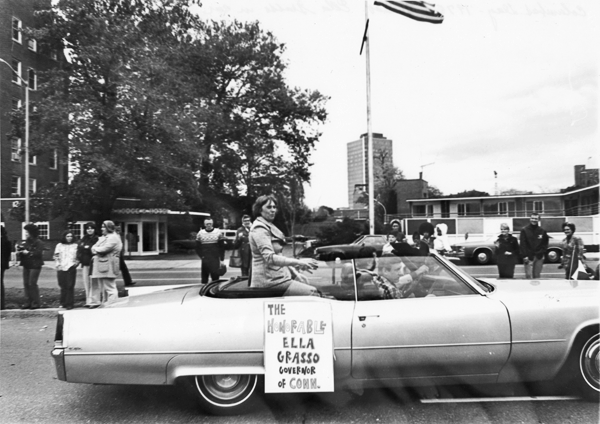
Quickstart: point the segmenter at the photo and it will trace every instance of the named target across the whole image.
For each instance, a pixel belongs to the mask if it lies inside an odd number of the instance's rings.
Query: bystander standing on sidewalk
[[[1,226],[1,282],[0,305],[0,309],[5,309],[5,295],[4,276],[5,272],[10,266],[10,262],[12,250],[12,244],[8,238],[6,230],[4,226]]]
[[[526,226],[521,230],[519,239],[520,249],[523,260],[526,277],[528,279],[539,279],[541,275],[543,264],[549,241],[549,237],[546,231],[539,226],[540,217],[539,213],[532,213],[530,217],[530,224]]]
[[[113,221],[107,220],[101,225],[102,236],[92,248],[92,252],[94,255],[92,259],[92,279],[97,279],[101,288],[102,304],[110,304],[118,299],[118,292],[116,284],[116,279],[120,273],[119,262],[119,256],[123,246],[120,238],[115,232],[116,227]],[[91,305],[94,307],[98,305]]]
[[[82,266],[82,276],[85,293],[86,296],[85,307],[89,307],[92,305],[100,305],[101,301],[100,294],[101,292],[98,281],[93,282],[91,278],[91,264],[93,255],[91,249],[98,241],[98,237],[96,234],[96,225],[92,222],[85,223],[84,230],[85,234],[78,244],[77,257]],[[97,286],[95,290],[91,287],[93,283]]]
[[[17,245],[17,252],[20,264],[23,268],[23,282],[26,301],[22,306],[22,309],[37,309],[40,305],[40,300],[38,284],[38,280],[43,264],[43,254],[44,246],[39,237],[39,230],[37,226],[33,224],[26,224],[24,228],[26,239],[23,243]]]
[[[122,276],[124,283],[126,287],[132,286],[136,284],[136,282],[133,282],[127,266],[125,262],[124,255],[125,249],[122,249],[119,258],[119,263]],[[119,235],[124,247],[125,245],[121,232],[121,228],[118,224],[116,227],[116,233]]]
[[[517,239],[510,232],[509,224],[502,223],[500,227],[501,233],[495,242],[496,252],[496,260],[499,274],[499,278],[514,278],[514,272],[516,264],[518,260],[519,250],[519,244]]]
[[[561,258],[561,264],[558,268],[564,268],[565,272],[565,279],[571,279],[574,272],[577,268],[580,261],[585,264],[584,253],[584,244],[582,239],[574,235],[576,227],[575,224],[569,222],[565,222],[562,227],[566,237],[562,240],[561,245],[563,249],[563,254]]]
[[[196,252],[202,261],[201,266],[201,280],[202,284],[208,283],[209,275],[212,282],[220,279],[219,271],[224,259],[224,250],[225,238],[219,229],[215,229],[212,218],[206,218],[204,221],[205,228],[199,231],[196,238]]]
[[[249,273],[251,265],[251,250],[249,242],[249,233],[251,226],[251,217],[248,215],[242,215],[242,226],[238,229],[236,233],[236,237],[233,244],[234,249],[238,249],[241,262],[241,275],[245,277],[245,276],[249,276]]]
[[[61,240],[56,246],[54,254],[54,258],[56,267],[58,284],[61,290],[60,302],[60,306],[70,310],[74,308],[74,290],[76,282],[76,271],[79,263],[77,259],[77,250],[78,246],[74,239],[74,234],[70,229],[63,232]]]

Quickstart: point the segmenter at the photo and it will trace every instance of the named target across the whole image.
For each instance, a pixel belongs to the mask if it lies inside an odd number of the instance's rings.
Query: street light
[[[372,200],[377,203],[383,208],[384,212],[384,216],[383,223],[386,224],[387,214],[387,210],[385,206],[377,199],[376,198]],[[364,191],[364,187],[368,186],[366,185],[368,184],[355,184],[355,190],[357,190],[357,189],[368,196],[370,196],[369,195],[368,191]]]
[[[0,62],[6,64],[12,71],[21,80],[25,87],[25,149],[24,147],[25,155],[25,223],[29,223],[30,217],[30,208],[29,177],[29,87],[27,81],[25,81],[17,71],[13,69],[11,65],[4,60],[0,58]]]

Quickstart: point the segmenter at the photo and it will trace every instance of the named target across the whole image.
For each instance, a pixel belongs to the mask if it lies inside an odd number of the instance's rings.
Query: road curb
[[[16,318],[39,317],[53,317],[57,316],[59,308],[45,308],[43,309],[30,310],[22,309],[6,309],[1,311],[0,316],[2,319],[9,318]]]

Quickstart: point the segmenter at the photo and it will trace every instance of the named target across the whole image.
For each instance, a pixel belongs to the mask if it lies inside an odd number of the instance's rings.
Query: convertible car
[[[92,310],[59,311],[53,356],[59,380],[76,383],[170,385],[180,382],[186,383],[206,411],[217,414],[237,414],[263,392],[302,392],[383,387],[455,384],[482,384],[553,380],[598,402],[600,357],[599,281],[535,280],[477,280],[433,252],[428,256],[361,258],[321,262],[314,272],[297,277],[312,290],[301,296],[289,295],[289,281],[266,288],[249,287],[247,280],[238,278],[201,285],[191,285],[120,299],[111,305]]]

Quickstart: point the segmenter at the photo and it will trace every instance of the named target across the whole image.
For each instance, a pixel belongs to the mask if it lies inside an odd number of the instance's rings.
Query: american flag
[[[377,6],[381,6],[393,12],[398,13],[412,19],[419,21],[439,24],[443,22],[444,16],[434,9],[435,5],[421,1],[404,1],[382,0],[378,0],[373,3]]]

